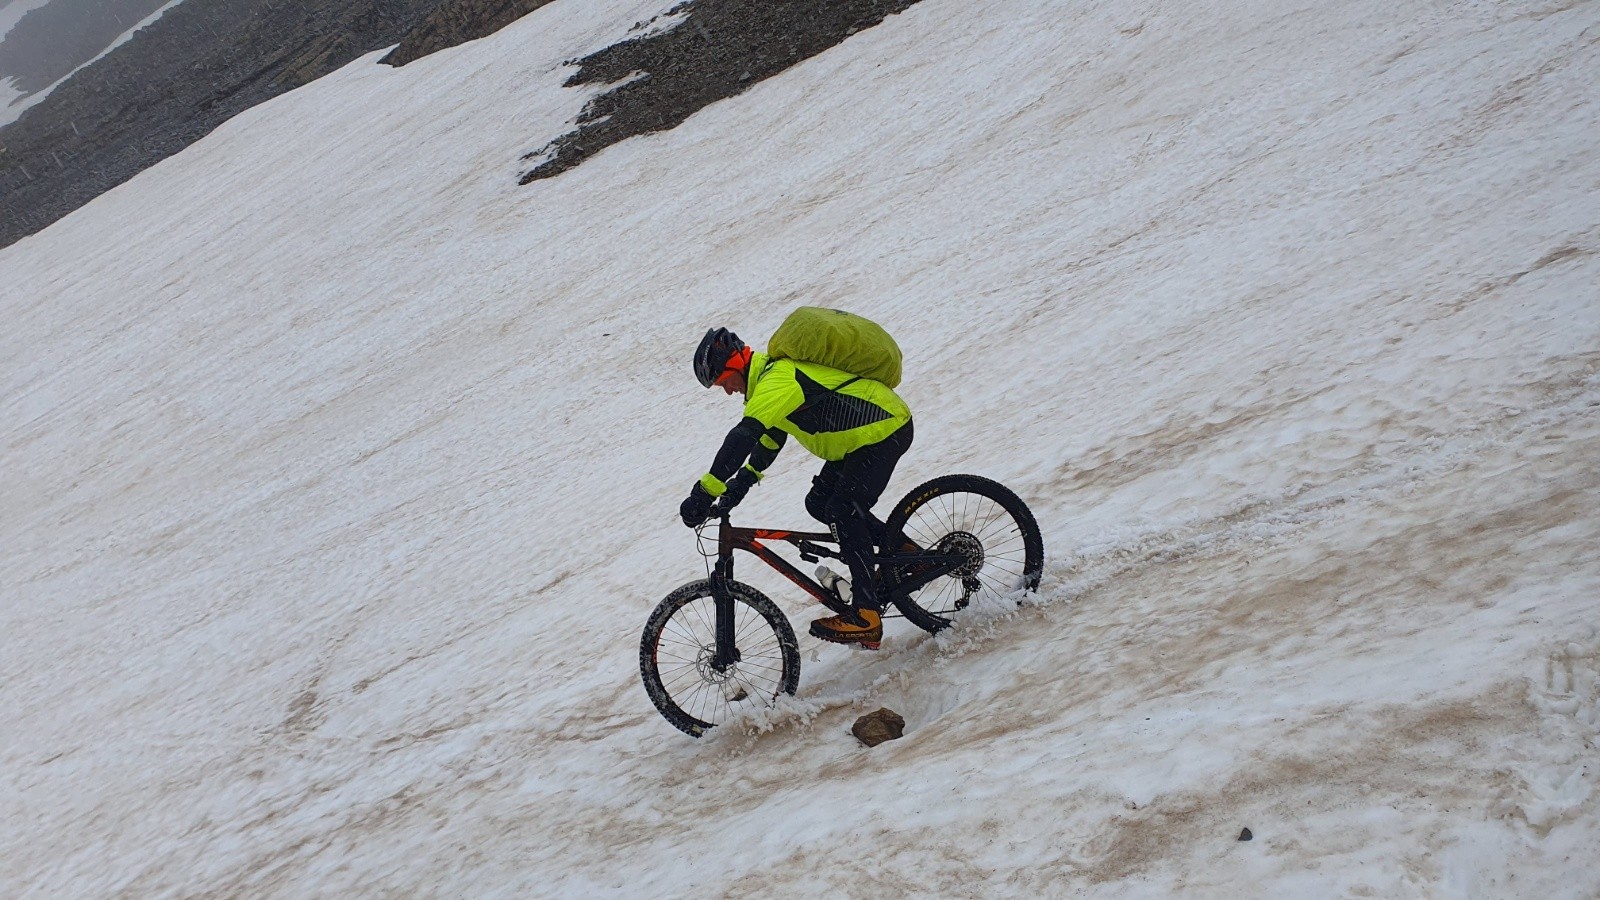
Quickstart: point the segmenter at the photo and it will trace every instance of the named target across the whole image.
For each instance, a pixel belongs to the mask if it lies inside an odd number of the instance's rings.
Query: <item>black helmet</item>
[[[707,331],[695,352],[694,359],[694,373],[703,387],[712,387],[718,377],[723,374],[729,360],[745,348],[745,344],[732,332],[724,328],[714,328]]]

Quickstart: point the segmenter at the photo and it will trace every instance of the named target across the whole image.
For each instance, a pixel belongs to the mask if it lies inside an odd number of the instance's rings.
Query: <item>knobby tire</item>
[[[733,580],[726,583],[735,605],[735,642],[743,658],[721,674],[707,664],[715,648],[715,605],[709,580],[699,580],[676,589],[658,605],[646,624],[640,647],[640,671],[647,692],[656,709],[674,726],[695,738],[754,704],[770,706],[780,694],[794,695],[798,685],[800,661],[796,637],[786,617],[773,602],[754,588]]]
[[[884,565],[884,578],[893,602],[907,619],[924,630],[935,633],[949,627],[956,615],[977,603],[1039,588],[1044,560],[1041,532],[1030,510],[1016,494],[999,483],[980,476],[959,474],[937,477],[911,490],[895,507],[886,524],[889,535],[909,539],[925,550],[971,554],[973,572],[937,579],[907,598],[892,589],[908,572],[892,564]]]

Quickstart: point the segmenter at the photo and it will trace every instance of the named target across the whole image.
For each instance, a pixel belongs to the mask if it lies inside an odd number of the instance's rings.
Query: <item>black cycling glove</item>
[[[680,506],[680,516],[685,525],[692,528],[701,525],[709,516],[714,499],[705,489],[702,485],[697,482],[692,489],[689,495]]]

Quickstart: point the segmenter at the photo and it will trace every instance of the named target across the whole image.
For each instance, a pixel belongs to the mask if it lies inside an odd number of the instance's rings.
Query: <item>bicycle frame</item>
[[[719,672],[740,661],[734,633],[734,601],[724,585],[733,579],[734,552],[741,550],[752,554],[799,587],[828,609],[840,615],[852,615],[855,610],[762,542],[769,541],[788,543],[798,550],[803,560],[814,561],[822,557],[842,559],[841,552],[823,544],[837,546],[837,540],[831,532],[805,532],[731,526],[728,510],[716,513],[718,520],[717,559],[711,574],[711,590],[715,605],[716,650],[709,664]],[[966,560],[962,555],[923,551],[918,553],[874,557],[874,564],[880,564],[891,557],[902,562],[910,558],[925,567],[912,578],[894,588],[895,594],[910,593],[958,568]]]

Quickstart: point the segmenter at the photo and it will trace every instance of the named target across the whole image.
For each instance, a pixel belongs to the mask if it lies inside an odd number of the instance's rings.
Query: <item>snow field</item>
[[[622,895],[1594,896],[1600,836],[1595,807],[1600,365],[1596,11],[1590,3],[1129,4],[928,0],[667,133],[627,141],[557,179],[517,188],[518,157],[563,132],[590,93],[562,88],[563,65],[672,5],[611,0],[552,4],[496,35],[393,71],[368,59],[256,109],[0,257],[7,331],[0,335],[1,730],[0,894]],[[737,413],[727,398],[697,389],[683,360],[709,323],[760,339],[797,303],[838,304],[885,322],[903,345],[918,436],[888,495],[947,471],[976,471],[1016,488],[1038,514],[1051,563],[1039,595],[932,639],[896,622],[879,655],[803,641],[802,689],[768,717],[694,743],[658,719],[637,682],[637,634],[655,601],[703,570],[674,509]],[[747,504],[750,521],[798,525],[813,463],[792,447]],[[882,704],[907,717],[907,738],[868,751],[847,734],[853,717]],[[748,559],[739,569],[803,625],[812,608]]]

